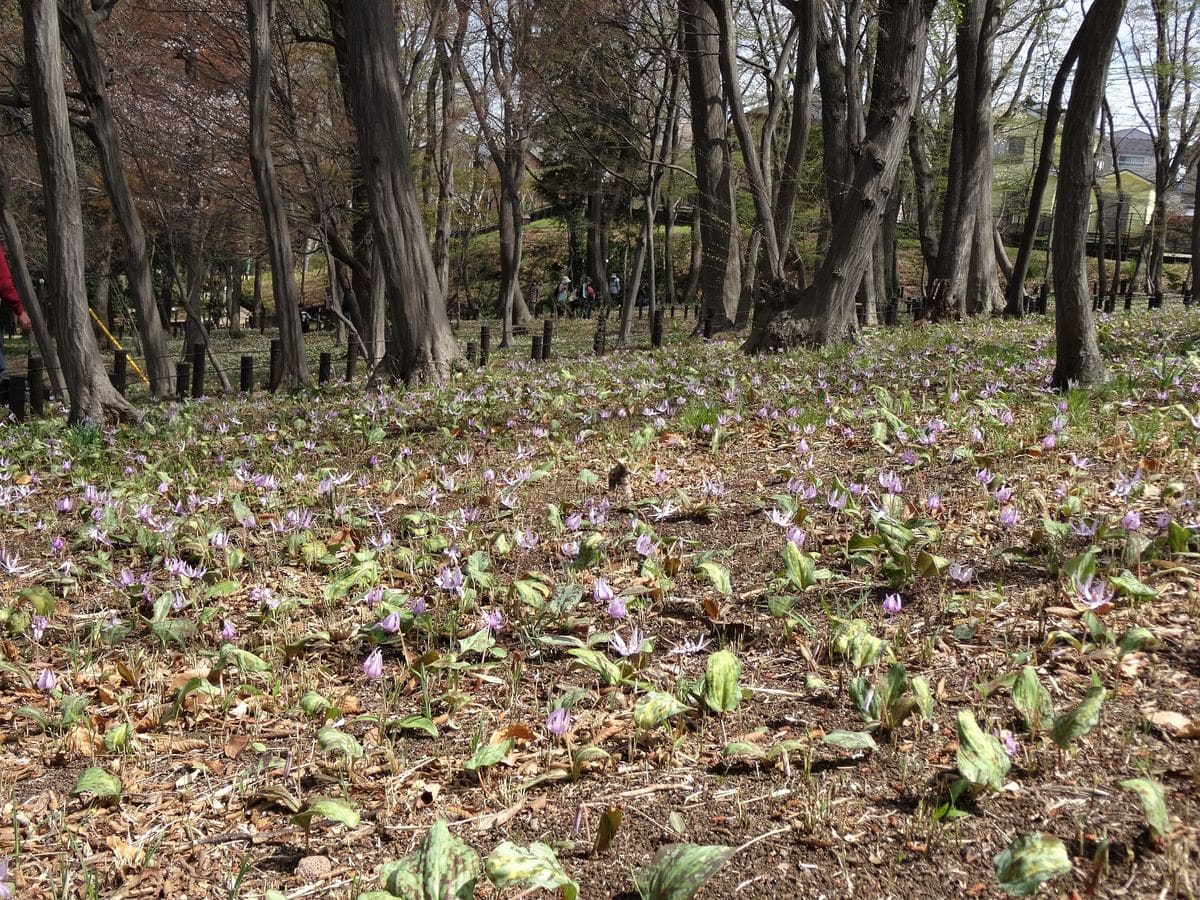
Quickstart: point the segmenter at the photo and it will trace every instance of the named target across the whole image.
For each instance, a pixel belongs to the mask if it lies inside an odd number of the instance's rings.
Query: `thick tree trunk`
[[[699,289],[703,264],[703,256],[702,233],[697,222],[698,213],[697,206],[698,201],[694,198],[692,209],[692,219],[690,227],[690,249],[688,273],[684,288],[682,300],[684,305],[690,305],[695,302]]]
[[[914,181],[914,202],[918,218],[918,236],[924,263],[925,283],[919,286],[922,295],[928,294],[936,273],[938,246],[935,230],[934,199],[934,176],[924,141],[925,124],[923,115],[918,111],[915,115],[908,138],[908,149]]]
[[[409,383],[446,378],[460,355],[439,289],[414,182],[394,20],[394,4],[389,0],[355,0],[344,7],[350,79],[359,150],[390,315],[389,361],[393,375]]]
[[[818,30],[816,0],[800,0],[792,10],[799,21],[800,30],[797,44],[788,143],[780,173],[775,201],[775,226],[784,266],[794,243],[793,234],[795,215],[811,127],[812,97],[816,72],[816,45]]]
[[[97,318],[112,331],[112,319],[110,313],[110,295],[112,272],[112,259],[114,238],[111,219],[102,226],[102,242],[101,255],[96,267],[95,284],[92,306]],[[97,339],[100,343],[102,339],[98,334]]]
[[[1194,187],[1192,224],[1191,228],[1190,245],[1189,285],[1191,289],[1194,302],[1200,302],[1200,285],[1197,278],[1197,272],[1200,268],[1200,160],[1193,162],[1193,170],[1198,172]]]
[[[9,175],[0,159],[0,224],[15,286],[30,317],[35,341],[40,352],[54,393],[61,398],[67,397],[66,386],[51,327],[31,277],[25,257],[24,246],[15,218],[9,207]]]
[[[890,38],[877,49],[871,91],[871,106],[865,125],[865,135],[852,170],[843,211],[834,228],[829,248],[813,280],[792,307],[773,316],[761,316],[744,348],[751,352],[798,344],[823,345],[855,337],[857,326],[853,301],[875,245],[881,219],[886,213],[905,146],[909,122],[916,104],[923,67],[929,18],[933,0],[883,0],[879,9],[879,31]]]
[[[125,250],[125,270],[145,357],[145,364],[152,397],[170,396],[172,387],[171,358],[165,327],[154,299],[153,280],[144,228],[122,160],[115,116],[108,97],[107,86],[110,70],[101,60],[93,33],[96,17],[86,0],[59,0],[58,10],[63,39],[68,46],[81,93],[89,111],[89,134],[95,147],[102,176],[122,238]]]
[[[21,0],[25,56],[36,150],[42,182],[47,230],[47,290],[54,307],[54,321],[60,358],[70,400],[70,421],[74,423],[86,421],[101,422],[108,412],[126,420],[138,417],[137,410],[114,389],[106,373],[88,313],[80,194],[64,86],[58,17],[54,0]]]
[[[698,193],[696,207],[701,243],[699,286],[703,307],[702,320],[711,315],[714,330],[731,328],[735,320],[741,289],[740,243],[731,166],[731,154],[726,125],[726,107],[721,78],[719,24],[706,0],[683,0],[680,4],[680,23],[687,60]]]
[[[1098,345],[1087,280],[1086,239],[1090,207],[1090,185],[1094,176],[1095,127],[1106,82],[1107,72],[1126,0],[1094,0],[1078,32],[1084,39],[1064,121],[1055,205],[1054,231],[1051,239],[1055,294],[1056,365],[1052,384],[1063,392],[1073,385],[1089,386],[1105,380],[1106,370]]]
[[[300,298],[295,279],[295,265],[286,210],[275,170],[270,142],[271,24],[274,11],[274,0],[247,0],[246,8],[251,60],[249,83],[251,164],[262,215],[272,275],[272,287],[281,347],[277,388],[285,392],[298,390],[310,383],[300,318]]]

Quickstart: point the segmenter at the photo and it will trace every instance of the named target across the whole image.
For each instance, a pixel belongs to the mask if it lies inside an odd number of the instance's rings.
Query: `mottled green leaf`
[[[851,751],[868,751],[876,749],[877,745],[872,736],[866,732],[855,732],[840,730],[836,730],[823,736],[822,743]]]
[[[712,654],[708,659],[704,683],[704,700],[710,709],[717,712],[725,712],[735,710],[740,704],[742,696],[738,682],[741,672],[741,665],[737,658],[731,651],[722,650]]]
[[[636,889],[644,900],[692,900],[698,891],[733,854],[735,849],[722,846],[706,846],[687,844],[675,844],[662,847],[655,855],[649,865],[640,872],[635,880]]]
[[[1120,787],[1137,793],[1142,802],[1146,819],[1155,837],[1159,838],[1169,830],[1169,818],[1165,803],[1164,789],[1161,784],[1148,778],[1135,778],[1119,782]]]
[[[1051,732],[1052,739],[1061,749],[1065,749],[1073,742],[1091,730],[1098,723],[1100,711],[1107,693],[1104,687],[1097,685],[1089,689],[1076,707],[1055,719]]]
[[[1003,787],[1003,780],[1012,765],[1003,746],[998,739],[980,729],[971,710],[967,709],[959,711],[957,718],[957,733],[959,745],[956,755],[958,770],[965,780],[975,786],[999,790]]]
[[[1020,837],[1007,849],[998,854],[994,859],[995,874],[1000,887],[1009,894],[1015,896],[1025,896],[1035,893],[1043,883],[1056,876],[1069,873],[1073,868],[1065,846],[1058,838],[1041,834],[1028,834]]]
[[[497,744],[481,744],[464,764],[464,769],[469,772],[476,772],[480,770],[499,763],[505,758],[514,745],[514,741],[509,738]]]
[[[576,900],[579,890],[578,885],[566,874],[552,849],[544,843],[534,843],[524,848],[506,841],[496,847],[488,857],[485,866],[486,875],[499,888],[515,885],[558,891],[563,900]]]
[[[323,818],[354,828],[360,824],[360,815],[349,802],[335,798],[314,798],[305,809],[293,816],[293,822],[308,829],[313,818]]]
[[[646,695],[636,704],[634,712],[634,723],[640,729],[647,730],[657,727],[671,717],[686,711],[690,708],[671,694],[663,692],[651,692]]]
[[[98,799],[105,799],[118,798],[122,791],[122,782],[117,776],[113,775],[98,767],[90,767],[80,775],[71,791],[71,796],[79,796],[83,794],[89,794]]]
[[[1014,682],[1012,690],[1013,702],[1027,729],[1035,734],[1047,725],[1053,711],[1052,700],[1048,692],[1041,683],[1034,667],[1026,665],[1021,671]]]
[[[327,726],[320,729],[317,734],[318,743],[325,753],[337,753],[350,760],[361,758],[364,754],[364,750],[356,738],[331,726]]]

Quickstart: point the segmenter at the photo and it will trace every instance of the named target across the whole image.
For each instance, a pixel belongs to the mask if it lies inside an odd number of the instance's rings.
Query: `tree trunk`
[[[817,9],[816,0],[801,0],[792,11],[799,20],[800,33],[797,44],[788,142],[779,178],[775,206],[775,224],[783,265],[787,265],[787,257],[794,244],[793,233],[796,206],[803,175],[803,166],[806,155],[811,127],[812,99],[816,71]]]
[[[698,201],[693,198],[692,213],[692,218],[690,226],[690,249],[688,275],[685,283],[682,301],[684,305],[694,304],[699,290],[703,260],[702,234],[697,222],[698,212],[697,205]]]
[[[276,175],[270,143],[271,26],[275,0],[247,0],[246,8],[250,50],[249,100],[250,106],[250,147],[251,165],[262,214],[269,258],[272,272],[272,292],[275,305],[281,349],[277,388],[286,392],[298,390],[309,383],[300,314],[301,298],[297,289],[290,231],[281,188]]]
[[[798,344],[823,345],[855,337],[857,329],[854,302],[859,282],[869,263],[882,217],[886,214],[905,145],[910,118],[916,104],[924,62],[928,24],[933,0],[882,0],[879,10],[879,32],[890,37],[876,51],[869,113],[866,120],[864,138],[858,150],[841,215],[837,219],[830,246],[811,283],[791,307],[771,316],[760,316],[744,349],[753,352]]]
[[[711,315],[714,330],[729,329],[734,323],[741,290],[740,243],[731,166],[731,154],[726,125],[726,108],[721,79],[719,24],[705,0],[681,0],[679,13],[689,76],[697,186],[696,216],[700,230],[701,254],[699,285],[703,306],[702,320]]]
[[[438,284],[414,181],[394,19],[395,6],[390,0],[355,0],[344,5],[351,88],[353,94],[358,145],[390,315],[389,361],[392,374],[410,384],[447,377],[460,355]]]
[[[63,76],[58,18],[54,0],[21,0],[25,55],[34,137],[42,184],[47,231],[47,291],[55,311],[54,321],[63,372],[71,402],[69,418],[72,423],[89,421],[100,423],[108,412],[126,420],[137,418],[137,410],[115,390],[108,378],[88,314],[81,204],[74,149],[72,145]]]
[[[1028,210],[1006,298],[1005,316],[1020,318],[1024,315],[1025,284],[1041,217],[1041,210],[1052,166],[1058,126],[1063,111],[1062,100],[1068,78],[1082,49],[1083,28],[1081,28],[1070,44],[1053,80],[1044,118],[1042,140],[1031,187]]]
[[[1052,384],[1063,392],[1073,385],[1090,386],[1105,380],[1106,370],[1098,345],[1087,280],[1086,240],[1090,206],[1090,185],[1094,176],[1095,128],[1106,81],[1107,72],[1126,0],[1094,0],[1078,32],[1084,39],[1064,121],[1055,209],[1054,231],[1051,239],[1055,294],[1056,364]]]
[[[112,319],[110,313],[110,293],[112,273],[112,258],[114,237],[111,220],[106,220],[102,228],[102,242],[101,255],[96,268],[95,285],[92,306],[96,316],[104,326],[112,330]],[[98,334],[97,341],[101,341]]]
[[[926,283],[919,286],[922,296],[929,294],[936,273],[938,246],[935,232],[934,197],[934,176],[924,141],[925,124],[923,115],[918,111],[915,115],[908,138],[908,149],[914,181],[914,198],[918,219],[918,234],[924,265]]]
[[[1193,202],[1193,211],[1190,240],[1190,250],[1189,285],[1192,292],[1193,302],[1200,302],[1199,286],[1197,276],[1197,272],[1200,267],[1200,160],[1193,162],[1193,171],[1198,173],[1195,179]]]
[[[145,357],[146,370],[152,397],[170,396],[172,388],[171,356],[164,324],[155,302],[152,276],[144,227],[122,161],[116,121],[106,87],[112,71],[101,61],[93,32],[96,16],[87,0],[59,0],[58,12],[63,38],[69,49],[81,92],[88,109],[90,126],[88,133],[95,147],[103,181],[120,231],[125,250],[125,270]]]
[[[674,245],[676,201],[669,197],[664,204],[664,247],[663,251],[664,295],[663,300],[664,304],[674,306],[677,300]],[[602,286],[597,290],[603,290]]]
[[[54,393],[59,397],[65,399],[67,395],[66,386],[51,328],[29,271],[24,252],[24,246],[15,217],[9,208],[10,186],[9,175],[0,159],[0,224],[15,286],[30,317],[35,341],[40,352]]]

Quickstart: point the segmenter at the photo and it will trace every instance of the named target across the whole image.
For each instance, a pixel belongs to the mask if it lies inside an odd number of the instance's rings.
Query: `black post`
[[[531,360],[538,361],[542,359],[542,340],[541,336],[535,335],[531,337]]]
[[[550,360],[553,334],[553,321],[550,319],[546,319],[543,324],[543,330],[541,350],[541,360],[546,361]]]
[[[469,363],[473,366],[477,364],[477,357],[478,355],[476,343],[468,341],[466,345],[466,356]]]
[[[114,353],[112,383],[115,389],[124,397],[127,385],[127,352],[124,350],[116,350]]]
[[[197,343],[192,346],[192,397],[197,399],[203,396],[204,390],[205,368],[205,345]]]
[[[1038,301],[1038,313],[1043,315],[1047,314],[1048,306],[1048,302],[1049,288],[1048,284],[1044,283],[1041,286]]]
[[[488,325],[482,325],[480,331],[480,340],[479,363],[480,367],[486,367],[490,356],[490,329]]]
[[[9,376],[8,385],[8,404],[11,412],[18,423],[26,420],[26,376],[14,375]]]
[[[240,377],[239,388],[242,393],[250,393],[253,389],[253,365],[254,361],[253,356],[243,354],[240,358]]]
[[[186,362],[176,362],[176,399],[181,402],[187,397],[188,389],[190,378],[190,365]]]
[[[32,413],[36,416],[41,416],[44,412],[44,403],[45,393],[43,376],[44,372],[43,360],[36,356],[32,356],[28,359],[27,366],[29,400]]]
[[[638,314],[639,319],[643,318],[643,312],[644,308],[639,298],[635,304],[637,306]]]
[[[328,384],[331,379],[331,374],[332,356],[331,352],[321,352],[319,358],[319,363],[318,382],[319,386],[324,386]]]
[[[359,349],[356,341],[349,341],[348,343],[345,376],[345,381],[350,383],[354,379]]]
[[[603,355],[605,351],[606,338],[605,319],[598,319],[593,341],[593,348],[595,355]]]
[[[676,313],[676,306],[673,302],[670,306],[670,318],[674,320]]]
[[[1182,304],[1186,307],[1190,307],[1192,302],[1192,289],[1189,285],[1182,288]]]
[[[886,307],[885,322],[887,327],[896,327],[898,319],[899,306],[900,302],[900,297],[894,294],[890,299]]]
[[[1156,291],[1151,295],[1149,309],[1163,309],[1163,291]]]
[[[281,378],[281,343],[280,339],[272,339],[270,345],[269,391],[274,392],[278,388]]]
[[[1129,312],[1132,310],[1133,293],[1132,285],[1125,293],[1124,298],[1124,311]]]
[[[683,314],[682,318],[686,321],[689,316],[690,307],[688,304],[684,304],[682,310],[683,308]]]
[[[661,307],[656,310],[652,319],[651,328],[651,346],[658,349],[662,345],[664,321],[664,311]]]

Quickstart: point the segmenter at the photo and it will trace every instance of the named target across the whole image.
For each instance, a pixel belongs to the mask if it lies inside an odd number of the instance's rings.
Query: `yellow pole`
[[[89,307],[89,314],[111,343],[115,349],[123,351],[125,350],[95,313],[94,309]],[[130,365],[147,386],[149,384],[148,378],[139,367],[133,358],[126,356]]]

